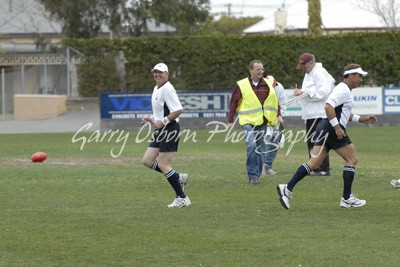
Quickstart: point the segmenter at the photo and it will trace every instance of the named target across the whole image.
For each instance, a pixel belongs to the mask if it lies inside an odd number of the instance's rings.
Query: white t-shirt
[[[346,128],[346,126],[349,120],[349,118],[353,104],[353,97],[350,89],[346,83],[342,82],[335,87],[330,95],[327,101],[325,102],[329,104],[334,108],[335,108],[336,117],[338,118],[340,124]]]
[[[268,74],[265,78],[274,82],[275,84],[275,91],[277,95],[278,99],[278,104],[280,107],[281,115],[283,116],[286,110],[287,106],[287,98],[286,94],[284,90],[285,90],[282,84],[276,81],[276,80],[273,76],[269,75]]]
[[[183,109],[175,89],[171,83],[168,81],[160,87],[156,86],[154,88],[152,98],[153,120],[161,120],[170,113]],[[179,121],[178,117],[175,121]]]

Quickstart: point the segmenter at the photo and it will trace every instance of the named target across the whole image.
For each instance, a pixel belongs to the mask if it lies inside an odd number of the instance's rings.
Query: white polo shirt
[[[170,113],[183,109],[175,89],[171,83],[168,81],[160,87],[156,86],[154,88],[152,98],[153,120],[161,120]],[[175,121],[179,121],[178,117]]]

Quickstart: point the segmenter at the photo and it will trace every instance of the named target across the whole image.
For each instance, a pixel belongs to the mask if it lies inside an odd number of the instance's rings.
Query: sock
[[[344,183],[343,196],[344,199],[348,199],[350,196],[352,192],[352,184],[354,179],[355,173],[355,167],[348,166],[344,166],[343,171],[343,179]]]
[[[151,168],[156,171],[162,173],[162,172],[158,166],[158,162],[156,159],[153,163],[152,167]]]
[[[165,176],[175,191],[176,195],[182,198],[186,198],[186,196],[181,187],[179,180],[179,175],[173,168],[171,171],[166,174],[165,175]]]
[[[306,176],[310,174],[311,170],[307,164],[305,163],[303,163],[297,170],[287,185],[287,190],[288,188],[291,192],[292,191],[295,185]]]

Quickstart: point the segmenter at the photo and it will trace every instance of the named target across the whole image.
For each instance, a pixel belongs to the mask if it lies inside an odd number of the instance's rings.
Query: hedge
[[[154,85],[153,77],[150,71],[157,62],[165,62],[170,70],[170,80],[178,90],[195,91],[230,90],[234,87],[236,81],[248,75],[248,63],[254,59],[259,59],[264,63],[266,71],[277,78],[286,88],[293,88],[296,83],[300,86],[304,73],[296,68],[298,58],[301,53],[306,52],[314,53],[318,62],[322,62],[324,67],[333,75],[337,82],[341,81],[343,67],[350,63],[359,63],[369,74],[364,80],[364,85],[373,86],[399,86],[400,76],[400,32],[391,31],[379,33],[356,33],[315,37],[284,35],[231,36],[225,37],[143,37],[127,39],[95,39],[87,41],[81,40],[65,40],[64,44],[78,49],[85,54],[85,59],[79,69],[79,91],[82,96],[97,96],[99,92],[151,92]],[[125,58],[125,80],[118,74],[115,62],[115,57],[119,51],[123,51]]]

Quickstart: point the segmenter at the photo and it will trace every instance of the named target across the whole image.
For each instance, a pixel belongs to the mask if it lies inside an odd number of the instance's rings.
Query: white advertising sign
[[[353,100],[353,104],[352,113],[362,115],[379,115],[383,114],[382,101],[382,87],[359,87],[361,88],[356,88],[352,90]]]
[[[383,90],[384,104],[384,113],[387,114],[400,114],[400,88],[384,88]]]
[[[383,114],[382,87],[360,87],[352,90],[353,100],[353,104],[352,113],[363,115],[371,114],[375,115],[379,115]],[[289,105],[285,113],[285,116],[301,116],[301,107],[298,101]],[[294,99],[293,89],[287,89],[285,91],[289,102],[293,97]],[[397,107],[393,107],[392,109],[398,109],[398,112],[400,112],[400,102]],[[397,92],[400,96],[400,88]]]

